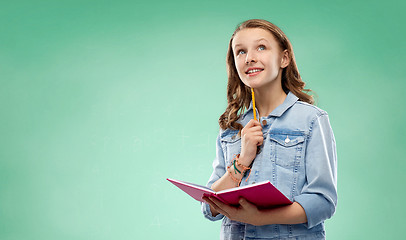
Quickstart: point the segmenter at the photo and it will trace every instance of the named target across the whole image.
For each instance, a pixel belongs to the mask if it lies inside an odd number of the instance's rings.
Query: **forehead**
[[[270,43],[272,45],[277,45],[277,42],[275,38],[271,32],[267,30],[260,28],[245,28],[236,33],[233,40],[232,47],[234,48],[237,46],[242,45],[246,45],[254,43],[261,41],[266,41]]]

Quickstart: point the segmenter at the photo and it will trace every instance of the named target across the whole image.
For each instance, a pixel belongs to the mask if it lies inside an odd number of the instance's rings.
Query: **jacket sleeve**
[[[220,178],[226,173],[226,169],[224,155],[220,140],[221,133],[220,133],[217,138],[216,143],[216,157],[214,161],[213,162],[213,171],[211,176],[206,186],[211,188],[212,184],[218,180]],[[216,221],[221,219],[225,216],[221,214],[219,214],[215,217],[213,217],[211,211],[210,212],[210,207],[207,203],[203,203],[201,204],[201,208],[203,213],[206,218],[212,221]]]
[[[335,139],[329,121],[327,113],[323,113],[315,118],[311,124],[305,155],[306,182],[300,195],[296,196],[294,200],[300,204],[305,210],[308,222],[306,227],[311,228],[319,224],[333,215],[337,204],[337,160]]]

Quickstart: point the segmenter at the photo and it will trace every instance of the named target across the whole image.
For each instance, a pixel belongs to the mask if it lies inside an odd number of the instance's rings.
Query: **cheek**
[[[244,69],[245,63],[241,61],[237,60],[236,59],[235,63],[237,71],[238,74],[241,79],[245,74]]]
[[[281,59],[276,57],[272,57],[274,58],[271,58],[270,63],[272,66],[273,67],[277,69],[280,68],[281,64]]]

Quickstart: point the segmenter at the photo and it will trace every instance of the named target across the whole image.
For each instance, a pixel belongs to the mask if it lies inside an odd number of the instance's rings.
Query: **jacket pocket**
[[[275,163],[280,166],[285,167],[291,167],[300,164],[301,161],[302,151],[304,149],[305,135],[303,132],[299,131],[278,130],[270,131],[269,138],[272,143],[273,147],[273,152],[275,159]]]
[[[225,155],[226,165],[229,166],[236,155],[240,153],[241,149],[241,138],[242,137],[238,136],[238,131],[229,131],[224,133],[221,137],[221,142]]]

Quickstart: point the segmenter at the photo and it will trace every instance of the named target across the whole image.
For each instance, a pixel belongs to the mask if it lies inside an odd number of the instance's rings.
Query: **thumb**
[[[251,206],[251,205],[246,199],[242,198],[239,200],[239,204],[244,208],[252,207]]]

